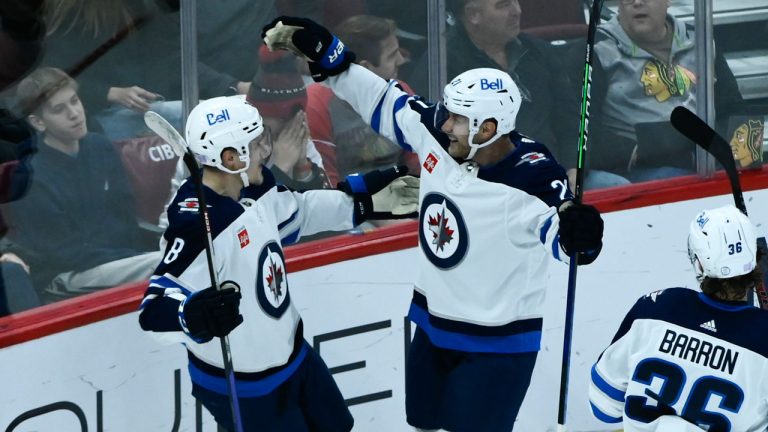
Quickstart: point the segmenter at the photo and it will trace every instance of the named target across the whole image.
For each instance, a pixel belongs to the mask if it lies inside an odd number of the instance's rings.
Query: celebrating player
[[[211,287],[205,251],[205,232],[201,223],[194,179],[189,179],[181,185],[168,210],[169,226],[163,237],[167,244],[164,257],[152,277],[141,306],[140,323],[144,330],[175,333],[188,350],[189,370],[193,385],[192,393],[214,416],[218,424],[229,430],[234,430],[221,351],[212,338],[229,335],[243,428],[249,431],[350,431],[353,420],[324,362],[303,338],[301,319],[291,300],[282,245],[294,242],[302,235],[327,230],[346,230],[368,218],[413,214],[417,210],[418,179],[404,176],[405,168],[396,167],[349,178],[339,185],[345,191],[320,190],[298,193],[276,184],[273,175],[262,165],[269,157],[269,147],[264,141],[262,117],[242,96],[211,98],[193,109],[187,122],[187,140],[191,151],[203,165],[202,181],[215,251],[213,266],[222,290]]]
[[[310,60],[309,67],[315,81],[324,81],[342,99],[346,100],[375,130],[408,150],[416,151],[422,166],[419,228],[420,262],[409,317],[418,327],[408,354],[406,378],[406,410],[408,423],[420,429],[445,429],[453,431],[510,431],[529,384],[540,343],[548,254],[566,263],[573,254],[579,253],[579,263],[589,263],[597,257],[602,245],[603,220],[592,206],[572,204],[564,169],[554,159],[547,148],[515,131],[515,120],[522,97],[509,75],[496,69],[474,69],[461,74],[445,87],[443,104],[430,105],[401,91],[396,81],[386,81],[353,62],[355,55],[345,49],[344,44],[322,27],[307,19],[280,17],[264,28],[265,41],[270,48],[290,50]]]
[[[754,337],[754,330],[768,326],[768,313],[747,303],[747,294],[761,283],[761,275],[756,263],[756,232],[750,220],[732,205],[702,212],[691,222],[688,243],[689,256],[702,292],[684,288],[670,288],[649,294],[639,299],[624,319],[610,346],[604,351],[592,369],[590,393],[593,415],[606,423],[623,423],[626,431],[707,430],[711,432],[764,431],[768,425],[768,380],[764,372],[768,364],[768,345],[763,339]]]

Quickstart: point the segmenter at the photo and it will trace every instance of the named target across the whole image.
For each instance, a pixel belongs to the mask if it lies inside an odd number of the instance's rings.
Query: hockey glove
[[[270,50],[280,49],[290,51],[298,56],[309,60],[309,69],[315,82],[321,82],[330,76],[334,76],[344,72],[355,59],[355,54],[346,49],[345,45],[335,36],[322,26],[309,19],[284,16],[280,16],[264,27],[262,33],[262,38]]]
[[[244,321],[239,311],[239,306],[241,295],[236,284],[229,282],[224,282],[220,291],[212,287],[194,293],[183,301],[179,307],[179,319],[183,330],[194,340],[199,343],[209,342],[213,337],[223,337],[227,335]]]
[[[566,205],[559,212],[559,243],[568,256],[572,257],[574,253],[578,253],[578,264],[583,265],[592,263],[601,252],[604,223],[597,209],[592,206],[574,203]]]
[[[336,187],[354,198],[354,224],[358,225],[366,220],[411,218],[417,216],[419,179],[411,176],[407,176],[407,166],[396,166],[388,169],[372,171],[362,175],[354,174],[348,176]]]

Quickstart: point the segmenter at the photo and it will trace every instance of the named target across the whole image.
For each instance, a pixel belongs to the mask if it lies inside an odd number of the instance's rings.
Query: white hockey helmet
[[[244,95],[238,95],[213,98],[203,101],[192,110],[188,118],[186,126],[186,138],[188,146],[199,162],[204,165],[215,167],[222,171],[232,174],[240,174],[247,186],[247,178],[245,171],[250,167],[250,158],[249,143],[261,135],[264,130],[263,121],[257,109],[246,101]],[[237,152],[241,161],[245,162],[245,167],[234,171],[227,168],[222,164],[221,154],[226,148],[231,148]]]
[[[443,103],[449,112],[465,116],[469,119],[469,139],[470,152],[467,159],[472,159],[478,149],[487,146],[515,129],[515,121],[521,105],[521,97],[518,87],[508,74],[500,70],[489,68],[477,68],[461,73],[445,86],[443,96]],[[494,119],[497,123],[496,135],[482,144],[473,143],[474,136],[479,130],[481,124],[487,119]]]
[[[723,207],[703,211],[691,222],[688,240],[688,253],[697,278],[700,282],[706,277],[725,279],[743,275],[751,272],[756,267],[756,252],[757,248],[755,228],[749,219],[734,206],[729,205]]]

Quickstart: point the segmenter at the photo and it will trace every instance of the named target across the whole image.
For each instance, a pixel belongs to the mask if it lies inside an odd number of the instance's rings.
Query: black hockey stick
[[[196,187],[196,192],[201,220],[205,230],[205,249],[211,285],[220,291],[221,287],[217,280],[213,259],[214,255],[210,223],[203,188],[201,170],[183,138],[175,128],[165,119],[155,112],[149,111],[144,114],[144,119],[147,126],[170,145],[176,155],[182,158],[190,173]],[[241,417],[235,383],[234,371],[231,352],[228,337],[224,336],[220,340],[224,366],[229,392],[231,411],[236,432],[243,432]]]
[[[591,81],[595,35],[600,18],[603,0],[593,0],[589,18],[586,45],[582,92],[576,176],[574,188],[575,202],[581,204],[583,196],[584,170],[588,139],[589,114],[591,87]],[[566,419],[570,357],[572,341],[573,324],[576,284],[578,260],[578,254],[570,258],[565,320],[559,401],[558,410],[558,432],[564,432]]]
[[[730,182],[735,205],[744,215],[748,214],[735,162],[730,144],[694,113],[682,106],[678,106],[672,111],[670,119],[671,123],[675,129],[709,153],[723,166]],[[757,287],[758,300],[762,309],[768,309],[768,295],[765,284]],[[766,257],[765,243],[758,241],[758,259]]]

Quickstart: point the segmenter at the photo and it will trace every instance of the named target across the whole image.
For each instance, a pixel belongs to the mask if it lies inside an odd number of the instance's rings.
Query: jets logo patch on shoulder
[[[280,318],[286,311],[290,302],[290,298],[285,269],[285,259],[281,248],[276,242],[272,241],[265,245],[259,255],[258,264],[258,270],[256,282],[256,291],[258,302],[264,312],[275,318]]]
[[[450,199],[439,193],[430,193],[424,197],[420,210],[419,242],[423,252],[429,260],[436,266],[443,269],[449,269],[459,264],[466,255],[469,241],[468,234],[463,216],[458,208]]]
[[[525,154],[521,156],[520,161],[515,165],[518,166],[522,164],[527,163],[534,164],[548,159],[546,155],[542,153],[538,152],[531,152]]]
[[[439,160],[438,158],[434,153],[430,152],[423,164],[423,168],[426,170],[430,173],[432,173],[437,164],[438,164]]]

